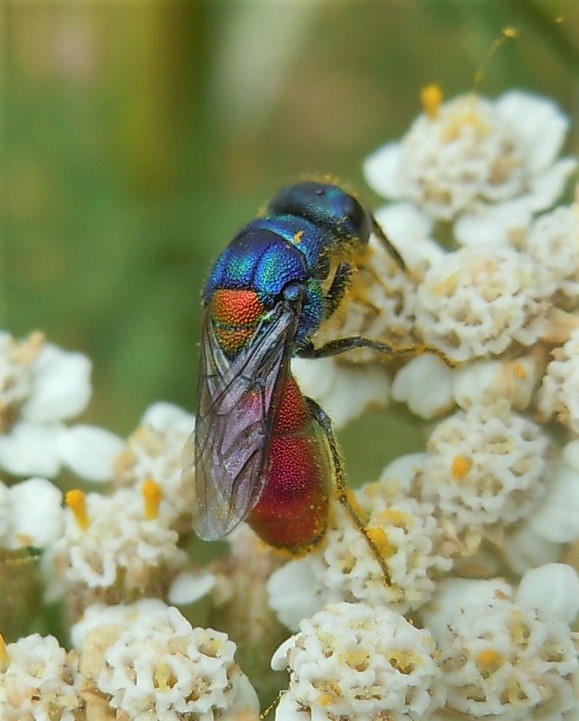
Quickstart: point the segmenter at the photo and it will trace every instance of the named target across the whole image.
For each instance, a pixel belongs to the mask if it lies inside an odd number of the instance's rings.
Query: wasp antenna
[[[384,231],[373,216],[371,217],[372,223],[372,230],[390,255],[403,272],[407,273],[407,267],[401,255],[389,239]]]
[[[476,71],[473,79],[472,92],[474,95],[478,95],[485,78],[487,69],[494,56],[508,41],[519,37],[519,30],[514,27],[507,27],[502,30],[500,36],[494,40],[486,54],[481,65]]]

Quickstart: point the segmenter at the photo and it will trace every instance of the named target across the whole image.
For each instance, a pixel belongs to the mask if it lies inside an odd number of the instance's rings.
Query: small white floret
[[[527,571],[523,576],[517,589],[515,597],[518,602],[532,608],[539,609],[545,618],[556,618],[569,625],[573,623],[579,611],[579,576],[576,570],[567,564],[559,563],[551,563]]]
[[[540,389],[539,398],[539,409],[546,418],[554,414],[557,420],[579,434],[579,329],[574,331],[568,341],[562,346],[552,351],[553,359],[549,364]]]
[[[79,476],[89,480],[101,482],[111,480],[114,474],[114,463],[124,446],[124,442],[120,437],[105,429],[84,424],[79,424],[66,429],[57,437],[57,447],[63,463]]]
[[[453,394],[453,372],[437,355],[425,353],[414,358],[401,369],[397,374],[392,385],[392,397],[399,402],[405,402],[413,413],[421,418],[428,419],[441,415],[452,407],[454,403]]]
[[[29,546],[43,548],[51,544],[61,535],[64,524],[62,504],[62,492],[52,482],[41,478],[32,478],[25,481],[15,484],[8,489],[8,501],[10,508],[10,532],[5,542],[6,547],[14,549]]]

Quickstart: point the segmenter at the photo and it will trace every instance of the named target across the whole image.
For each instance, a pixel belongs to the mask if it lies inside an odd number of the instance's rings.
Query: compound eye
[[[361,240],[367,240],[370,235],[372,226],[368,211],[364,207],[356,198],[350,195],[345,195],[343,209],[346,222],[353,234],[358,236]]]

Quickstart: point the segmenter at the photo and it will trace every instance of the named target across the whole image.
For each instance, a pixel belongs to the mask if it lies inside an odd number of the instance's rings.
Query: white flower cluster
[[[579,611],[579,577],[568,565],[551,564],[525,574],[516,592],[504,581],[469,581],[454,579],[442,583],[432,602],[423,611],[422,618],[430,630],[417,628],[394,610],[372,604],[342,602],[327,607],[299,623],[299,632],[282,644],[271,661],[274,668],[290,670],[290,686],[281,699],[276,716],[277,721],[301,721],[342,718],[383,719],[441,718],[458,714],[468,719],[485,718],[503,721],[548,718],[557,721],[570,721],[576,717],[579,676],[579,636],[568,627]]]
[[[490,245],[463,248],[445,257],[444,261],[431,266],[417,290],[416,330],[425,343],[439,349],[452,361],[462,361],[504,352],[514,343],[529,346],[548,333],[549,325],[546,320],[546,306],[536,279],[537,270],[534,262],[528,257],[508,247],[494,247]]]
[[[25,546],[42,549],[41,569],[21,595],[37,593],[40,572],[48,601],[62,600],[75,649],[67,652],[51,637],[30,636],[5,646],[0,636],[0,716],[2,720],[253,721],[258,715],[257,693],[234,660],[235,644],[223,632],[198,628],[165,601],[179,604],[184,614],[224,629],[239,643],[241,659],[257,667],[291,628],[294,633],[273,655],[272,668],[290,673],[276,713],[277,721],[339,721],[343,719],[413,721],[457,717],[498,721],[577,721],[579,702],[578,636],[579,568],[579,200],[563,203],[562,194],[577,161],[559,157],[568,123],[553,103],[517,91],[493,101],[471,95],[443,103],[431,99],[404,139],[386,146],[369,158],[364,169],[370,186],[391,201],[375,215],[407,266],[404,273],[377,236],[357,259],[352,286],[339,310],[321,327],[318,342],[360,334],[391,346],[398,362],[393,380],[375,352],[362,349],[342,357],[291,362],[304,394],[317,399],[338,427],[372,406],[386,407],[391,397],[419,418],[433,421],[416,451],[391,462],[378,479],[332,504],[326,536],[315,551],[284,563],[245,527],[232,534],[230,555],[203,570],[195,568],[186,555],[194,490],[182,482],[182,451],[195,425],[193,416],[164,402],[151,406],[126,442],[104,429],[68,423],[86,407],[91,394],[89,360],[51,345],[38,333],[21,342],[0,333],[0,465],[6,472],[6,484],[0,482],[0,624],[8,615],[21,589],[11,586],[13,555]],[[103,484],[104,492],[68,491],[64,509],[62,491],[51,481],[61,472]],[[273,699],[280,686],[262,667],[258,687]],[[377,433],[369,441],[386,446],[390,439]],[[26,479],[8,486],[10,475]]]
[[[148,594],[155,596],[163,592],[177,573],[184,567],[187,559],[185,552],[177,547],[178,533],[170,528],[162,516],[147,519],[144,499],[137,491],[122,488],[109,496],[93,492],[80,499],[80,509],[70,501],[74,508],[65,509],[63,534],[50,545],[42,559],[44,572],[49,589],[49,597],[54,599],[66,594],[71,617],[76,618],[86,605],[99,601],[114,603],[119,599],[128,600]]]
[[[0,636],[0,709],[2,721],[36,721],[36,719],[58,719],[62,721],[76,721],[80,715],[82,685],[78,669],[78,658],[75,652],[66,652],[53,636],[42,637],[38,634],[32,634],[4,647]]]
[[[110,606],[88,607],[84,619],[71,629],[77,649],[66,652],[52,636],[31,635],[4,647],[0,636],[0,708],[2,721],[28,721],[56,719],[60,721],[105,721],[119,719],[130,721],[211,721],[215,719],[257,721],[259,708],[256,692],[234,660],[236,645],[224,634],[211,629],[195,628],[174,608],[157,601],[145,600],[130,606]]]
[[[563,564],[551,564],[526,573],[515,593],[505,582],[450,580],[442,583],[429,613],[425,613],[425,618],[435,637],[438,648],[437,659],[447,694],[446,709],[451,712],[467,714],[469,718],[514,719],[575,719],[577,708],[577,685],[579,681],[578,637],[568,626],[579,610],[579,578],[573,570]],[[557,591],[561,592],[562,598],[554,596]]]
[[[331,721],[342,718],[376,721],[386,718],[396,721],[416,720],[427,717],[444,703],[445,695],[440,672],[434,660],[435,644],[430,632],[417,629],[393,610],[362,604],[339,603],[328,607],[300,623],[300,632],[288,639],[277,651],[272,660],[272,667],[279,669],[290,668],[290,686],[280,700],[276,714],[276,721],[308,720]]]
[[[23,476],[37,475],[51,477],[58,473],[63,461],[58,444],[58,439],[66,428],[65,422],[82,412],[88,403],[92,392],[90,381],[91,363],[86,357],[78,353],[69,353],[46,341],[42,333],[33,333],[25,340],[19,342],[6,332],[0,332],[0,466],[14,475]]]
[[[209,629],[195,628],[174,608],[160,604],[140,604],[134,609],[127,607],[100,609],[100,620],[80,641],[80,664],[90,699],[94,705],[102,705],[116,711],[117,717],[138,721],[212,721],[217,718],[257,720],[259,707],[255,690],[234,661],[235,645],[225,634]]]
[[[433,505],[436,516],[446,532],[452,527],[451,536],[457,536],[465,532],[472,534],[494,524],[511,524],[525,517],[547,490],[547,454],[549,439],[541,427],[511,410],[506,402],[492,405],[475,405],[465,411],[460,411],[440,422],[429,437],[426,453],[416,489],[419,496]]]
[[[354,526],[342,508],[336,508],[322,549],[303,558],[291,561],[273,573],[268,583],[270,604],[284,624],[293,630],[297,629],[301,619],[331,603],[342,601],[356,602],[361,601],[376,606],[385,605],[403,613],[417,609],[430,599],[436,588],[435,580],[451,569],[452,561],[440,553],[441,539],[432,505],[395,492],[387,483],[379,482],[362,487],[356,496],[356,506],[361,509],[370,535],[387,562],[391,584],[385,584],[382,570],[364,538]]]
[[[370,187],[394,202],[377,210],[376,217],[409,268],[404,282],[413,281],[409,287],[396,278],[396,263],[386,264],[373,239],[368,252],[360,261],[362,270],[338,315],[323,327],[323,340],[340,335],[361,334],[404,349],[409,344],[429,348],[453,364],[470,364],[509,352],[511,362],[537,344],[563,344],[579,326],[576,310],[579,300],[579,201],[549,209],[560,197],[577,162],[574,158],[557,159],[569,122],[552,101],[519,92],[509,92],[494,102],[472,95],[428,106],[402,141],[390,143],[369,158],[364,167]],[[333,410],[339,426],[368,407],[386,404],[383,384],[376,383],[373,396],[370,387],[335,401],[337,384],[349,385],[352,359],[373,362],[375,354],[357,351],[328,363],[324,374],[317,375],[305,363],[296,364],[296,376],[323,406]],[[409,402],[424,418],[446,412],[454,402],[455,384],[464,369],[460,366],[453,370],[435,361],[411,375],[404,365],[393,385],[393,398]],[[449,249],[448,237],[465,247]],[[319,383],[333,374],[337,381]]]
[[[561,194],[565,183],[576,164],[573,159],[557,159],[568,127],[567,120],[551,101],[512,90],[493,102],[473,94],[467,95],[429,109],[416,120],[402,141],[388,144],[367,159],[365,166],[366,178],[375,191],[387,198],[410,201],[434,218],[447,221],[460,218],[464,227],[472,231],[474,226],[491,227],[490,219],[498,221],[528,219],[532,213],[548,209]]]
[[[142,488],[144,482],[151,479],[158,483],[163,493],[163,513],[171,518],[172,526],[182,531],[191,526],[191,510],[194,499],[194,489],[182,483],[182,453],[186,442],[194,428],[196,418],[176,406],[166,403],[154,403],[145,413],[138,428],[131,436],[115,461],[114,483],[118,487]]]
[[[549,364],[541,386],[540,393],[539,408],[547,417],[554,414],[560,422],[571,429],[575,434],[579,434],[579,329],[577,329],[563,346],[555,349],[552,354],[553,359]]]
[[[432,653],[441,675],[443,707],[423,711],[425,717],[576,720],[579,701],[577,638],[571,631],[579,610],[579,579],[571,566],[555,563],[564,559],[578,567],[579,531],[579,202],[557,205],[577,162],[572,158],[558,159],[569,122],[552,102],[516,91],[492,101],[471,95],[444,103],[430,103],[402,141],[387,145],[368,159],[364,169],[371,188],[394,202],[377,210],[376,217],[405,261],[410,288],[396,281],[396,263],[387,264],[373,242],[360,263],[362,270],[337,317],[323,327],[322,342],[341,336],[363,335],[401,349],[413,343],[417,353],[398,368],[392,383],[370,374],[384,371],[372,353],[355,351],[354,358],[296,362],[293,367],[303,389],[336,416],[338,426],[374,404],[384,406],[386,392],[423,420],[438,418],[422,451],[394,460],[377,481],[360,489],[351,501],[374,544],[374,552],[341,507],[333,514],[323,546],[312,555],[290,561],[272,574],[268,584],[271,605],[283,623],[297,633],[274,658],[274,665],[290,667],[290,686],[280,704],[279,719],[334,719],[346,716],[397,716],[392,708],[378,710],[380,691],[375,692],[376,705],[360,711],[358,700],[368,698],[348,685],[347,652],[330,653],[328,646],[341,647],[333,632],[335,608],[356,628],[354,608],[382,608],[381,614],[403,613],[432,631],[438,647]],[[376,379],[375,392],[348,382],[354,368]],[[518,589],[500,581],[468,581],[471,576],[493,577],[502,574],[521,581]],[[386,587],[374,553],[379,550],[392,582]],[[377,631],[375,652],[384,659],[380,645],[392,630]],[[374,692],[375,672],[368,682]]]

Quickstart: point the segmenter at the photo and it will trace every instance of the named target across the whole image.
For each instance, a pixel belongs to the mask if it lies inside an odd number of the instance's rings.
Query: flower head
[[[272,667],[280,670],[287,667],[290,671],[290,686],[282,697],[276,713],[276,720],[311,719],[333,721],[339,717],[372,721],[387,718],[397,721],[425,718],[444,702],[444,692],[440,683],[440,674],[435,661],[435,644],[429,631],[416,629],[396,612],[386,608],[377,608],[364,604],[339,603],[328,607],[300,623],[300,632],[283,643],[272,658]]]
[[[282,621],[292,628],[296,628],[300,619],[328,603],[361,601],[376,606],[390,606],[402,613],[418,608],[430,598],[435,589],[435,580],[451,569],[452,562],[441,554],[439,547],[440,535],[431,505],[403,495],[384,481],[364,486],[357,492],[355,502],[365,520],[369,534],[386,561],[391,579],[390,585],[385,583],[382,571],[366,540],[339,505],[334,509],[323,547],[317,552],[298,560],[291,561],[273,574],[269,582],[270,603]]]
[[[445,256],[444,260],[431,267],[417,290],[416,329],[425,342],[439,349],[451,360],[464,361],[503,352],[515,341],[523,345],[531,345],[547,333],[548,325],[545,315],[547,307],[543,300],[543,292],[537,284],[538,269],[531,259],[509,247],[484,247],[464,248]]]
[[[64,422],[84,410],[90,398],[92,391],[90,380],[91,366],[89,359],[78,353],[67,352],[50,343],[46,343],[43,334],[33,333],[24,342],[16,340],[3,331],[0,335],[0,465],[14,475],[39,475],[51,477],[57,474],[61,465],[56,440],[64,428]]]
[[[432,504],[446,532],[453,536],[480,534],[482,530],[499,522],[506,524],[513,523],[528,514],[545,491],[544,480],[547,469],[546,452],[549,445],[549,439],[539,426],[510,410],[506,403],[484,406],[472,406],[468,411],[460,411],[439,423],[431,435],[427,444],[428,450],[419,479],[419,496]]]
[[[518,217],[528,221],[530,214],[548,208],[561,193],[567,178],[577,164],[571,159],[556,160],[568,128],[568,121],[552,101],[513,90],[493,102],[471,94],[459,97],[439,106],[437,113],[425,113],[419,116],[401,142],[388,144],[368,158],[364,168],[368,183],[377,192],[388,198],[411,201],[437,219],[452,220],[465,213],[467,230],[459,230],[458,235],[466,241],[477,232],[479,218],[488,234],[493,213],[500,213],[503,205],[507,206],[511,217]]]
[[[81,679],[79,674],[77,657],[74,652],[66,652],[53,636],[42,637],[37,633],[7,645],[5,652],[6,661],[0,671],[0,705],[3,721],[30,721],[57,718],[61,721],[77,721],[81,706]],[[0,644],[4,644],[0,636]]]
[[[577,652],[569,626],[561,620],[543,615],[539,610],[522,604],[502,594],[489,601],[473,602],[460,607],[437,638],[440,652],[439,663],[448,692],[447,707],[450,711],[467,714],[472,718],[519,719],[543,719],[547,713],[549,719],[564,719],[577,705],[575,687],[579,665]]]
[[[579,298],[579,199],[573,206],[559,206],[554,210],[538,217],[532,224],[519,243],[520,249],[536,262],[538,270],[542,277],[541,281],[544,285],[544,294],[552,295],[557,292],[563,295],[567,303],[574,304]]]
[[[163,490],[163,513],[170,518],[173,526],[179,530],[184,530],[190,526],[191,510],[194,500],[194,487],[182,482],[182,453],[187,439],[191,436],[195,423],[194,417],[177,406],[166,403],[154,403],[144,414],[139,427],[130,437],[125,447],[117,457],[115,465],[115,482],[118,487],[129,487],[137,490],[149,479],[154,480]]]
[[[233,721],[240,718],[257,721],[258,701],[253,687],[234,661],[235,645],[225,634],[210,629],[194,628],[175,608],[167,607],[139,615],[139,622],[108,626],[96,626],[88,635],[81,649],[81,664],[92,694],[106,702],[108,707],[136,721],[212,721],[216,718]]]
[[[546,418],[554,414],[559,421],[570,428],[574,433],[579,433],[579,329],[573,332],[569,340],[561,347],[555,349],[552,353],[553,359],[549,364],[541,386],[539,408]]]
[[[86,605],[99,601],[114,602],[141,597],[148,592],[155,595],[166,589],[171,579],[186,563],[186,553],[177,547],[178,536],[176,531],[168,527],[167,518],[161,515],[150,519],[146,518],[146,500],[136,491],[122,488],[109,497],[94,492],[85,496],[80,491],[67,496],[70,508],[65,512],[63,535],[49,547],[43,559],[45,574],[49,582],[51,595],[56,596],[65,593],[72,618],[78,617]]]

